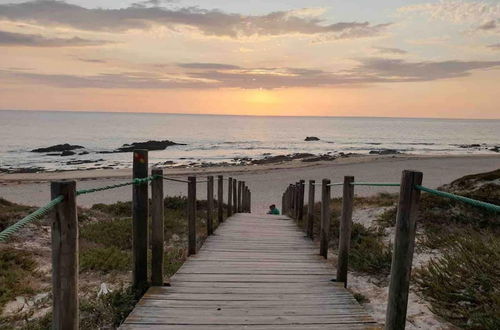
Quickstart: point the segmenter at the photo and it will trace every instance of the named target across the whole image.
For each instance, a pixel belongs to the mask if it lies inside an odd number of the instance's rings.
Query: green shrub
[[[108,272],[113,271],[128,271],[131,267],[131,251],[123,251],[113,246],[109,247],[102,247],[94,247],[83,249],[80,253],[80,272],[91,270],[96,271]]]
[[[30,285],[30,279],[32,275],[35,275],[36,263],[31,253],[24,251],[5,247],[7,248],[0,248],[0,311],[8,301],[9,301],[20,295],[33,293],[33,289]]]
[[[121,250],[130,250],[132,247],[132,220],[129,218],[122,218],[118,219],[114,219],[91,222],[83,224],[80,229],[80,238],[95,243],[108,247],[115,247]]]
[[[377,216],[376,221],[379,226],[383,228],[385,228],[394,227],[396,223],[397,209],[397,207],[390,207],[383,212],[379,215]]]
[[[433,312],[441,316],[457,326],[468,329],[500,329],[500,239],[494,235],[472,232],[465,236],[456,236],[448,241],[442,256],[431,260],[428,265],[420,269],[416,270],[414,278],[420,292],[431,304]]]
[[[388,275],[390,272],[392,257],[392,250],[391,246],[387,246],[383,241],[383,233],[371,228],[367,228],[362,225],[357,223],[353,223],[351,234],[351,244],[349,254],[349,264],[350,268],[356,271],[372,274],[383,275]]]
[[[138,300],[135,295],[134,291],[130,287],[117,289],[110,293],[99,297],[94,297],[90,299],[82,299],[80,306],[81,319],[80,322],[80,328],[89,330],[106,328],[111,327],[115,328],[119,326],[133,309]]]
[[[110,215],[121,217],[130,217],[132,213],[132,201],[124,202],[119,201],[113,204],[104,204],[100,203],[98,204],[94,204],[91,208],[91,210],[97,210],[106,213]]]
[[[4,230],[4,229],[18,221],[22,218],[35,210],[36,208],[23,205],[15,204],[17,203],[10,202],[0,197],[0,231]]]

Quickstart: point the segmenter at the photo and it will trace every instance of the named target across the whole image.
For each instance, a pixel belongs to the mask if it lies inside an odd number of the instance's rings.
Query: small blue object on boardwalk
[[[134,329],[251,329],[255,330],[268,329],[378,329],[379,327],[341,283],[332,282],[334,269],[319,256],[315,245],[301,232],[290,218],[283,216],[254,215],[237,213],[221,225],[214,234],[208,238],[198,254],[191,256],[172,278],[169,287],[151,287],[143,297],[121,327],[125,330]]]

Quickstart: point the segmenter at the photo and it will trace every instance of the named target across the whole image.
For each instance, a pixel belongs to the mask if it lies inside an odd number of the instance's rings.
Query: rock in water
[[[304,141],[318,141],[321,140],[317,137],[313,136],[309,136],[307,137],[306,137]]]
[[[368,153],[371,154],[385,155],[394,154],[399,154],[401,153],[397,150],[393,149],[382,149],[378,150],[372,150]]]
[[[31,150],[31,152],[37,152],[41,153],[50,152],[60,152],[69,151],[77,149],[81,149],[85,148],[83,146],[75,145],[71,145],[67,143],[63,144],[59,144],[44,148],[39,148]]]
[[[168,140],[160,141],[156,141],[150,140],[152,141],[142,142],[134,142],[131,144],[125,144],[121,147],[114,151],[112,152],[131,152],[136,149],[157,150],[163,150],[170,146],[177,145],[186,145],[184,144],[178,143]]]

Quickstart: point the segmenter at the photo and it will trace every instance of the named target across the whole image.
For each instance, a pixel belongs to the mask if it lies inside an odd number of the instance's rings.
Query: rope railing
[[[386,315],[386,328],[395,329],[404,329],[405,323],[408,292],[413,252],[413,248],[407,248],[415,244],[416,228],[420,195],[420,191],[466,204],[500,214],[500,206],[490,203],[422,186],[423,173],[406,170],[402,172],[401,183],[391,182],[355,182],[353,176],[345,176],[343,183],[330,183],[330,179],[323,179],[320,183],[309,179],[307,218],[303,218],[305,179],[289,184],[282,196],[282,208],[284,213],[297,220],[297,224],[305,227],[307,237],[313,238],[313,228],[315,221],[315,186],[321,186],[321,202],[319,228],[320,255],[327,258],[331,216],[331,186],[343,186],[341,213],[339,221],[339,243],[337,262],[337,274],[336,281],[343,282],[347,287],[349,246],[351,238],[352,219],[355,186],[388,187],[400,187],[398,206],[395,229],[388,301]]]
[[[429,188],[419,185],[415,185],[414,188],[438,196],[447,198],[465,203],[474,206],[486,209],[487,210],[495,212],[500,212],[500,206],[494,204],[481,201],[466,197],[450,193]]]
[[[164,234],[164,180],[187,184],[188,256],[196,253],[198,248],[197,211],[197,183],[206,183],[207,193],[206,218],[207,236],[214,234],[214,220],[221,224],[224,220],[224,190],[223,181],[229,182],[227,212],[228,217],[237,212],[251,212],[251,191],[244,181],[218,175],[216,179],[212,175],[197,181],[196,176],[190,176],[187,180],[163,176],[163,169],[154,167],[149,173],[148,150],[140,149],[133,152],[133,180],[99,187],[76,190],[76,180],[51,181],[52,200],[0,232],[0,243],[6,242],[11,236],[30,223],[41,219],[57,206],[57,212],[53,212],[51,233],[53,261],[52,268],[52,293],[54,297],[60,294],[60,288],[64,285],[68,293],[54,300],[53,309],[53,327],[58,329],[62,323],[78,329],[78,272],[69,273],[68,269],[78,268],[78,223],[77,196],[133,185],[132,221],[133,240],[132,251],[133,258],[132,283],[138,297],[144,293],[144,288],[148,287],[148,262],[151,262],[151,284],[155,286],[163,286]],[[153,234],[148,247],[149,226]],[[151,259],[147,256],[151,248]],[[215,192],[218,198],[215,205]]]
[[[19,230],[26,225],[38,219],[39,219],[45,215],[53,208],[64,200],[64,196],[58,196],[45,205],[39,208],[12,225],[3,230],[0,234],[0,242],[4,242],[13,234]]]
[[[189,181],[180,179],[170,178],[165,176],[161,176],[164,180],[176,182],[185,183],[189,183]]]

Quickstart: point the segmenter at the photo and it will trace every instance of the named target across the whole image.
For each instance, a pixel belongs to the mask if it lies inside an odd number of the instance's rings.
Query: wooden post
[[[133,185],[133,261],[133,285],[138,296],[142,294],[147,288],[147,275],[148,229],[148,205],[149,201],[148,194],[148,183],[142,183]],[[133,151],[133,179],[144,178],[148,177],[148,151],[142,149]]]
[[[243,195],[242,197],[243,191],[244,183],[243,181],[239,181],[238,186],[238,199],[237,203],[238,207],[237,206],[238,212],[242,212],[242,201]]]
[[[312,240],[313,236],[314,216],[315,193],[315,180],[309,180],[308,199],[308,214],[306,231],[307,237],[311,238]]]
[[[163,286],[163,270],[164,248],[164,203],[163,180],[163,170],[155,167],[152,171],[152,175],[158,175],[152,180],[151,189],[152,194],[151,203],[152,231],[151,238],[152,236],[151,276],[151,281],[153,286]]]
[[[396,222],[394,246],[392,259],[388,302],[386,314],[385,330],[397,330],[405,328],[408,299],[409,285],[415,240],[416,221],[420,196],[420,191],[414,188],[415,185],[421,185],[423,176],[422,172],[405,170],[402,174],[398,209]]]
[[[305,182],[304,180],[300,180],[299,183],[299,194],[298,213],[298,218],[300,222],[303,220],[304,203],[305,187]]]
[[[60,195],[64,197],[64,200],[56,206],[53,213],[52,228],[52,282],[53,306],[52,329],[61,330],[79,330],[78,278],[79,259],[78,244],[78,224],[76,204],[76,181],[56,181],[51,183],[51,198],[54,199]]]
[[[342,211],[341,216],[339,236],[339,250],[337,264],[337,282],[344,282],[344,287],[347,287],[348,271],[348,264],[350,244],[352,221],[354,190],[354,176],[345,176],[343,186]]]
[[[217,202],[218,212],[218,222],[219,224],[223,222],[223,177],[222,175],[218,175],[217,195],[217,199],[218,203]]]
[[[293,184],[289,184],[289,191],[290,189],[289,196],[289,200],[288,215],[291,217],[293,217],[294,203],[294,193]]]
[[[208,176],[207,179],[207,235],[209,236],[213,234],[213,220],[214,198],[214,177],[212,176]]]
[[[320,255],[327,259],[329,239],[330,227],[330,193],[331,189],[329,185],[331,181],[328,179],[322,179],[322,191],[321,214],[321,219],[320,242]]]
[[[188,256],[196,254],[196,248],[197,250],[196,241],[196,177],[190,176],[188,179]]]
[[[232,196],[233,190],[232,186],[233,184],[233,180],[230,176],[228,179],[228,193],[227,212],[227,216],[229,217],[232,215],[233,211],[232,204]]]
[[[251,213],[251,191],[249,190],[248,205],[248,213]]]
[[[237,213],[238,212],[237,207],[237,180],[235,179],[233,179],[233,213]]]

